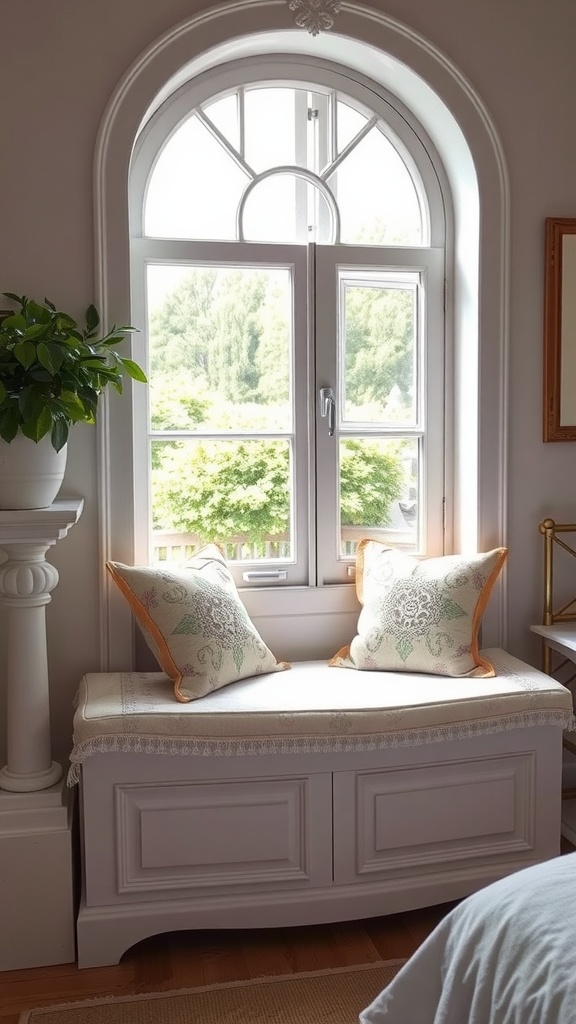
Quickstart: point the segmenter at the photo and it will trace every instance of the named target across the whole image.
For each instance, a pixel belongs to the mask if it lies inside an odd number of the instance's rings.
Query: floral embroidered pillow
[[[176,699],[184,703],[196,699],[239,679],[291,667],[285,663],[277,661],[262,639],[248,616],[222,554],[216,545],[209,545],[183,567],[177,568],[132,567],[111,561],[107,562],[107,569],[127,600],[148,645],[155,655],[161,667],[173,681]]]
[[[356,567],[356,590],[362,609],[358,621],[357,634],[349,645],[341,649],[330,661],[330,665],[365,670],[372,669],[429,673],[450,676],[492,677],[495,673],[493,666],[479,654],[478,636],[481,619],[494,583],[506,559],[508,549],[498,548],[488,552],[469,556],[455,555],[423,559],[416,558],[372,540],[363,540],[358,544]]]

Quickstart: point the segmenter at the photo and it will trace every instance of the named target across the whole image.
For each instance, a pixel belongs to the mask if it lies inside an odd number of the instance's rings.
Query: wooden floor
[[[287,929],[181,932],[170,933],[145,940],[127,952],[118,966],[79,970],[75,964],[0,973],[0,1024],[17,1024],[20,1012],[31,1007],[109,995],[121,995],[167,990],[248,979],[260,976],[318,970],[410,956],[455,903],[442,906],[361,921]],[[574,848],[563,839],[562,853],[573,852]]]
[[[119,995],[166,990],[254,978],[259,976],[311,971],[410,956],[453,904],[357,922],[269,930],[176,932],[144,940],[126,953],[118,966],[78,970],[75,964],[0,973],[0,1024],[17,1024],[20,1011],[34,1006],[107,995]]]

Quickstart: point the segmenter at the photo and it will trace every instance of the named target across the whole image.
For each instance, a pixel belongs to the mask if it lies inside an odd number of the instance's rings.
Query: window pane
[[[292,280],[289,268],[233,268],[148,264],[150,381],[149,394],[152,430],[288,433],[292,428],[291,370],[291,346],[292,332],[291,309]]]
[[[237,210],[247,178],[228,153],[199,120],[193,116],[177,130],[162,151],[151,175],[145,203],[144,232],[151,236],[178,238],[196,238],[230,240],[235,239]]]
[[[336,192],[341,214],[341,241],[348,244],[401,245],[422,245],[424,241],[420,206],[412,178],[406,166],[396,150],[378,128],[374,127],[347,156],[334,174],[329,177],[328,183]]]
[[[248,164],[258,173],[275,166],[300,164],[304,161],[296,159],[295,128],[295,99],[297,90],[286,88],[261,88],[245,90],[245,157]]]
[[[172,551],[177,550],[175,557],[179,560],[187,546],[200,546],[204,543],[217,542],[225,546],[227,559],[241,561],[290,559],[292,555],[292,472],[289,441],[248,439],[244,440],[203,439],[178,441],[153,441],[151,445],[151,472],[154,559],[173,558]]]
[[[343,422],[416,425],[417,412],[416,377],[417,328],[416,303],[418,274],[397,274],[391,277],[384,272],[358,272],[358,284],[345,271],[341,277],[343,367]]]
[[[205,105],[202,109],[209,119],[238,152],[240,149],[240,145],[238,111],[238,95],[235,93],[231,95],[223,97]]]
[[[304,244],[311,242],[328,243],[334,236],[334,219],[325,198],[316,185],[290,174],[279,173],[259,181],[248,197],[243,211],[242,226],[244,239],[250,241],[278,242]]]
[[[342,557],[354,557],[357,543],[361,538],[369,536],[405,550],[414,551],[418,549],[418,502],[419,452],[417,439],[386,439],[357,437],[340,440],[340,499],[341,553]]]
[[[366,116],[353,109],[349,104],[342,101],[337,101],[337,150],[340,154],[363,127],[367,120]]]
[[[304,240],[298,237],[296,210],[296,188],[302,186],[293,175],[279,174],[264,179],[257,184],[247,198],[243,213],[242,225],[244,239],[252,241],[272,241],[290,243]]]

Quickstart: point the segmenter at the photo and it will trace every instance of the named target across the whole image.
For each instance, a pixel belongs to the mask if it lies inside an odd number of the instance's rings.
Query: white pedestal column
[[[75,953],[74,858],[70,793],[66,788],[62,766],[51,760],[48,664],[46,641],[45,608],[58,581],[58,571],[44,559],[47,551],[68,533],[82,512],[83,500],[57,500],[49,509],[36,510],[0,511],[0,548],[8,557],[0,566],[0,602],[7,610],[7,763],[0,772],[0,971],[73,962]]]
[[[51,760],[48,665],[46,642],[45,607],[58,580],[57,570],[45,560],[46,551],[65,536],[81,515],[83,500],[57,501],[47,509],[34,510],[0,511],[0,547],[8,556],[8,560],[0,564],[0,602],[8,608],[7,635],[7,764],[0,772],[0,789],[16,792],[38,791],[53,786],[62,777],[62,767]]]

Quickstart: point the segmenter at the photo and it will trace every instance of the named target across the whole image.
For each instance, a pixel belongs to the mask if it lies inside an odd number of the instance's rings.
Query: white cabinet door
[[[534,841],[534,820],[530,809],[534,800],[535,754],[529,751],[518,755],[440,763],[417,767],[384,771],[337,772],[334,776],[334,881],[340,884],[405,874],[416,869],[422,872],[433,871],[448,863],[454,868],[488,857],[512,855],[532,849]]]
[[[88,906],[120,901],[166,899],[182,895],[203,897],[218,894],[248,891],[252,892],[328,885],[332,883],[332,776],[328,773],[292,777],[146,783],[116,783],[107,803],[114,822],[113,829],[91,816],[89,807],[85,808],[86,895]],[[101,833],[99,843],[90,843],[87,832]],[[110,842],[103,841],[102,836],[110,836]]]

